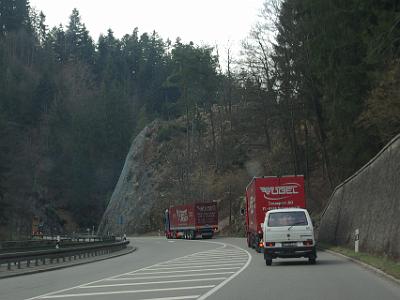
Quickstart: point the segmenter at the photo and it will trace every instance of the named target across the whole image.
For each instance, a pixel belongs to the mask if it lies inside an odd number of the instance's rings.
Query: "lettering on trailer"
[[[274,201],[279,200],[283,200],[291,197],[291,196],[300,193],[296,190],[300,187],[300,184],[296,183],[287,183],[280,186],[274,186],[260,187],[260,190],[264,193],[264,197],[266,200],[270,200]],[[278,196],[283,195],[280,197]]]
[[[201,205],[197,205],[196,207],[198,211],[214,211],[216,210],[215,205],[205,205],[207,206]]]
[[[176,210],[177,217],[180,223],[182,223],[187,222],[189,218],[188,215],[188,210],[186,209],[184,210]]]

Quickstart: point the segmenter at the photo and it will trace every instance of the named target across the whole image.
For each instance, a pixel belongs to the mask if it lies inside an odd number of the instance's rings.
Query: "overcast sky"
[[[73,7],[78,9],[82,19],[95,41],[101,33],[106,33],[110,27],[119,39],[125,34],[130,34],[136,26],[139,30],[139,33],[156,31],[165,41],[168,37],[174,42],[178,36],[185,42],[193,41],[197,45],[207,44],[213,46],[218,43],[221,52],[229,45],[237,52],[241,41],[246,37],[250,29],[256,22],[264,0],[110,0],[30,0],[31,6],[44,12],[46,16],[46,24],[50,27],[57,26],[61,23],[67,26]]]

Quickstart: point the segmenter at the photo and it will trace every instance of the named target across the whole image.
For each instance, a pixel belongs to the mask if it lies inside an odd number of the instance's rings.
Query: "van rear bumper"
[[[314,246],[310,247],[268,247],[264,248],[264,258],[290,258],[311,257],[317,257],[316,252],[316,248],[317,247]]]

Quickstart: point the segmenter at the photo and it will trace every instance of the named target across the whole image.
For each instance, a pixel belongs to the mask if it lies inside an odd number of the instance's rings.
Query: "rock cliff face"
[[[319,232],[319,241],[354,247],[355,230],[359,228],[360,250],[389,256],[395,258],[400,258],[400,135],[398,135],[377,155],[367,164],[355,174],[335,189],[328,205],[322,217]]]
[[[149,231],[150,228],[154,227],[150,215],[154,205],[157,201],[156,191],[158,185],[157,181],[153,176],[156,167],[154,162],[156,157],[151,155],[155,147],[155,139],[158,126],[158,122],[153,122],[152,124],[144,128],[138,136],[134,140],[128,154],[121,174],[110,201],[99,226],[99,233],[105,234],[109,233],[119,235],[123,233],[141,233]]]

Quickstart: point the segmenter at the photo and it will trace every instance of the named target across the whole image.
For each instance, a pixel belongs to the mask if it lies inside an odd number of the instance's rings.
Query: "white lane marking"
[[[164,274],[177,273],[194,272],[210,271],[219,270],[239,269],[241,268],[239,267],[224,267],[222,268],[202,269],[190,270],[184,270],[172,271],[152,272],[140,273],[140,275],[144,275],[159,274]]]
[[[205,273],[189,274],[179,275],[181,274],[176,275],[172,275],[154,276],[150,276],[138,277],[135,275],[131,277],[117,278],[110,279],[106,279],[106,281],[118,281],[131,280],[129,281],[135,280],[142,279],[140,280],[147,279],[151,279],[168,278],[172,278],[191,277],[204,276],[215,275],[219,275],[232,274],[236,272],[214,272],[212,273]]]
[[[195,265],[171,267],[157,268],[148,268],[147,271],[160,270],[171,270],[180,269],[195,268],[212,267],[216,267],[235,266],[241,266],[244,264],[242,263],[224,263],[220,264],[216,264],[200,265]]]
[[[55,291],[37,296],[29,298],[23,299],[26,300],[30,300],[39,299],[45,296],[53,295],[59,293],[79,288],[83,286],[89,285],[95,283],[114,278],[120,277],[126,275],[131,275],[146,269],[147,268],[157,265],[158,264],[154,264],[154,265],[149,266],[138,269],[132,272],[122,273],[124,274],[118,274],[110,277],[104,278],[94,281],[80,285]],[[209,242],[207,243],[212,243],[220,245],[220,247],[216,249],[222,248],[224,248],[227,246],[221,243]],[[203,253],[205,251],[199,251],[199,252],[191,254],[191,255],[199,253]],[[165,261],[167,262],[178,259],[176,258],[171,260]],[[182,258],[186,257],[187,256],[183,256]]]
[[[239,253],[242,251],[231,250],[233,251],[229,250],[224,250],[226,251],[204,251],[200,253],[198,253],[195,255],[201,255],[205,254],[210,255],[221,255],[225,254],[227,255]],[[190,254],[193,255],[194,255],[194,254]]]
[[[190,263],[205,262],[220,261],[224,261],[228,260],[229,261],[238,260],[247,261],[248,257],[234,257],[222,258],[224,257],[218,258],[212,258],[214,257],[208,258],[201,258],[201,259],[194,257],[190,258],[186,258],[179,260],[170,261],[157,264],[157,265],[164,264],[168,264],[170,265],[182,263]]]
[[[203,286],[193,286],[187,287],[165,288],[158,289],[136,290],[115,291],[107,292],[103,292],[83,293],[69,294],[53,295],[40,297],[40,299],[66,298],[71,297],[97,296],[106,295],[124,294],[139,293],[153,292],[166,291],[187,290],[196,289],[203,289],[215,287],[215,285],[205,285]]]
[[[159,266],[165,266],[184,265],[191,265],[208,264],[218,262],[218,263],[235,262],[240,262],[244,263],[247,262],[247,259],[240,258],[238,259],[229,259],[209,260],[188,260],[178,261],[167,263],[161,263],[156,265]]]
[[[61,298],[65,295],[55,295],[63,292],[68,291],[99,282],[106,280],[117,280],[118,277],[138,275],[138,272],[144,271],[147,269],[158,264],[154,264],[154,265],[135,270],[135,271],[117,275],[105,278],[84,284],[56,291],[38,296],[26,299],[24,300],[30,300],[42,298]],[[199,300],[204,300],[216,291],[223,287],[227,283],[233,279],[247,268],[250,263],[252,258],[248,251],[245,250],[238,247],[230,244],[228,245],[246,253],[248,257],[248,261],[239,271],[235,272],[229,272],[232,276],[216,286],[214,285],[212,289],[205,294],[200,297]],[[192,257],[198,254],[205,254],[209,251],[199,251],[199,252],[166,261],[167,262],[172,262],[180,259]],[[203,242],[222,246],[211,251],[215,251],[221,249],[227,248],[228,244],[220,243],[222,242],[198,241],[193,242]],[[195,270],[191,271],[192,272],[225,269],[240,269],[239,268],[227,268]],[[163,273],[172,273],[170,272],[153,272],[149,273],[145,273],[139,274],[142,275],[151,275]],[[192,276],[199,275],[201,274],[185,274],[185,276]],[[156,299],[161,299],[165,300],[166,298],[153,298]],[[179,299],[174,297],[170,297],[170,299]],[[180,271],[175,271],[174,273],[180,273]],[[133,279],[139,277],[132,277]],[[227,253],[225,251],[221,253]],[[188,271],[182,271],[185,272],[190,272]],[[236,251],[233,253],[237,253]]]
[[[240,251],[244,251],[246,252],[248,256],[248,260],[246,264],[237,272],[231,276],[229,278],[207,292],[197,299],[198,300],[203,300],[207,298],[214,293],[220,289],[236,277],[248,267],[252,259],[252,257],[250,253],[246,250],[234,245],[230,245],[233,247],[237,249],[240,249]]]
[[[219,281],[227,279],[227,277],[218,277],[214,278],[208,278],[190,279],[170,280],[166,281],[162,281],[144,282],[134,282],[130,283],[114,284],[98,285],[81,287],[81,289],[99,288],[110,287],[133,286],[138,285],[161,284],[172,283],[190,282],[209,281]]]
[[[177,261],[207,261],[215,259],[227,260],[228,259],[242,259],[247,260],[248,258],[247,256],[239,255],[233,255],[231,256],[203,256],[199,257],[195,256],[190,257],[186,257],[179,259],[174,260],[169,262],[169,263],[173,263]]]
[[[186,261],[184,260],[191,261],[195,260],[198,261],[205,261],[215,259],[247,259],[247,256],[235,255],[231,255],[233,256],[207,256],[197,257],[195,256],[183,258],[178,260],[178,259],[175,261]]]
[[[167,241],[170,243],[175,243],[175,241]]]
[[[159,265],[151,267],[151,269],[156,268],[160,268],[173,269],[178,268],[197,267],[212,267],[218,265],[243,265],[248,261],[215,261],[214,263],[210,262],[206,263],[186,263],[182,264],[164,265]],[[146,270],[150,270],[150,267],[149,269]]]
[[[206,252],[202,251],[204,252],[200,252],[188,255],[185,257],[202,256],[221,256],[225,255],[226,256],[230,256],[239,254],[243,255],[243,253],[239,251],[231,252],[217,252]]]
[[[241,251],[233,250],[232,251],[228,250],[223,250],[225,251],[205,251],[198,253],[194,254],[190,254],[193,256],[194,255],[230,255],[234,254],[241,253]]]
[[[201,295],[187,295],[185,296],[168,297],[158,298],[154,298],[138,299],[139,300],[178,300],[191,299],[195,299],[199,297]]]

